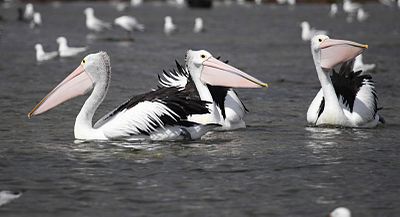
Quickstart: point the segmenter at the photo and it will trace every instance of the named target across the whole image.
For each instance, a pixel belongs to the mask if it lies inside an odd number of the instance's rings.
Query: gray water
[[[39,30],[30,30],[27,24],[15,21],[16,8],[0,8],[0,14],[6,20],[0,22],[0,190],[21,190],[25,193],[18,199],[0,208],[0,216],[262,216],[324,216],[335,207],[348,206],[355,216],[400,216],[399,110],[400,76],[400,11],[375,4],[365,5],[371,19],[363,23],[347,23],[343,14],[334,19],[327,17],[328,5],[299,5],[293,10],[279,6],[243,7],[217,7],[211,10],[192,10],[146,4],[142,7],[122,13],[118,12],[107,3],[80,3],[63,3],[58,9],[49,4],[35,5],[35,9],[41,12],[44,24]],[[95,120],[134,94],[142,93],[156,86],[156,74],[173,67],[175,59],[183,61],[186,49],[205,49],[258,78],[269,83],[271,88],[264,90],[237,90],[250,111],[246,117],[247,129],[230,132],[215,132],[198,141],[169,143],[149,143],[99,142],[75,143],[73,135],[74,120],[85,97],[68,102],[45,114],[29,120],[27,114],[39,100],[79,64],[84,55],[35,64],[34,43],[41,42],[46,51],[58,49],[55,40],[60,35],[66,36],[71,46],[89,46],[89,52],[107,51],[111,57],[113,75],[109,93],[96,115]],[[332,37],[366,43],[371,46],[364,54],[364,62],[379,64],[374,76],[381,109],[380,113],[387,121],[386,125],[371,129],[316,128],[306,126],[306,112],[309,104],[320,87],[313,64],[308,42],[301,42],[299,22],[309,20],[312,26],[328,30]],[[115,42],[100,40],[87,40],[83,11],[88,6],[94,7],[97,16],[109,21],[122,14],[134,15],[146,25],[146,32],[135,34],[135,42]],[[180,31],[168,38],[162,32],[164,15],[172,15]],[[204,34],[191,33],[195,16],[203,16],[207,30]],[[98,37],[125,37],[124,31],[114,30]]]

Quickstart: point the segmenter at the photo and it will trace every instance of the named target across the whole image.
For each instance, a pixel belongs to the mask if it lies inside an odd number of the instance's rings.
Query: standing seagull
[[[336,3],[332,3],[330,6],[330,10],[329,14],[331,17],[335,17],[338,12],[338,7]]]
[[[363,8],[359,8],[357,11],[357,20],[360,22],[362,22],[366,20],[369,16],[370,15],[366,12],[365,12]]]
[[[129,16],[123,16],[119,17],[114,20],[114,24],[119,26],[125,30],[128,34],[131,39],[132,36],[131,34],[134,30],[139,31],[144,31],[145,28],[144,25],[139,23],[136,18]]]
[[[193,32],[195,33],[199,33],[204,31],[203,20],[201,17],[197,17],[196,19],[195,17],[195,22]]]
[[[41,14],[39,12],[35,12],[33,16],[33,20],[32,18],[30,25],[30,28],[34,28],[42,25],[42,23]]]
[[[329,217],[351,217],[351,211],[347,208],[343,207],[339,207],[335,209],[329,214]]]
[[[24,12],[24,15],[23,16],[26,21],[30,21],[33,17],[34,12],[34,8],[32,3],[27,3],[29,4],[26,4]]]
[[[109,57],[106,52],[99,52],[85,57],[77,68],[38,103],[28,115],[30,117],[41,114],[53,108],[66,101],[81,95],[91,92],[80,111],[75,121],[74,134],[76,139],[83,140],[143,139],[158,140],[183,140],[198,139],[208,131],[217,126],[216,124],[204,125],[194,123],[187,120],[188,116],[194,114],[203,114],[209,112],[206,106],[207,102],[193,99],[185,93],[175,88],[162,88],[143,94],[135,96],[128,100],[105,116],[101,119],[93,126],[92,120],[95,113],[107,94],[111,79],[111,65]]]
[[[58,50],[60,57],[71,57],[76,55],[87,50],[87,48],[85,47],[69,47],[68,44],[67,39],[64,37],[58,37],[57,40],[58,45],[59,43],[59,48]]]
[[[327,31],[323,30],[318,30],[310,27],[310,25],[307,21],[303,21],[301,24],[302,31],[301,33],[301,37],[303,41],[307,41],[312,40],[310,39],[316,35],[320,35],[321,34],[326,35],[327,33]]]
[[[362,54],[361,54],[356,57],[354,62],[353,71],[357,72],[358,71],[362,71],[364,73],[374,70],[376,66],[376,64],[364,64],[363,62],[363,58]]]
[[[49,52],[45,52],[42,45],[38,43],[38,44],[35,45],[36,55],[36,59],[39,63],[40,62],[52,59],[58,56],[58,51]]]
[[[267,87],[267,84],[227,64],[222,62],[215,58],[208,52],[204,50],[196,51],[189,50],[186,55],[186,69],[176,62],[177,70],[173,70],[168,73],[164,71],[163,75],[159,77],[159,82],[162,87],[176,87],[202,100],[213,102],[208,107],[212,113],[201,115],[192,115],[189,120],[199,123],[205,124],[210,123],[217,123],[221,125],[220,130],[232,130],[247,127],[243,119],[247,110],[235,92],[232,88],[258,88]]]
[[[86,8],[84,11],[84,13],[86,17],[86,26],[89,30],[97,32],[99,32],[103,31],[107,29],[111,29],[111,24],[103,21],[95,17],[93,8]]]
[[[131,6],[134,7],[139,7],[141,4],[142,6],[143,0],[131,0],[130,3]]]
[[[311,41],[311,50],[318,77],[322,87],[312,102],[307,113],[307,119],[308,123],[317,126],[322,125],[343,126],[348,127],[369,128],[374,127],[380,122],[384,122],[377,113],[378,109],[377,104],[377,96],[371,76],[367,75],[362,75],[358,72],[352,72],[352,60],[369,46],[349,41],[339,40],[334,40],[324,35],[317,35]],[[332,68],[339,64],[343,64],[338,74]]]
[[[177,30],[177,28],[176,26],[173,22],[171,17],[170,16],[166,16],[164,19],[164,33],[169,36],[170,35]]]

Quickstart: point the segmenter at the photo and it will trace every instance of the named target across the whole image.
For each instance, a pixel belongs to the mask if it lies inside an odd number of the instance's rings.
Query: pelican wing
[[[187,126],[193,124],[187,121],[187,116],[194,114],[204,114],[209,113],[207,106],[207,102],[192,98],[184,92],[174,87],[172,88],[161,88],[150,92],[133,97],[102,118],[95,124],[95,128],[101,128],[106,136],[110,138],[124,137],[142,134],[148,135],[157,129],[168,125],[172,126],[176,125]]]
[[[160,76],[159,74],[158,77],[159,83],[159,87],[176,87],[180,89],[183,89],[188,83],[191,80],[189,72],[177,61],[175,60],[176,65],[176,69],[169,70],[169,72],[163,70],[163,74]]]

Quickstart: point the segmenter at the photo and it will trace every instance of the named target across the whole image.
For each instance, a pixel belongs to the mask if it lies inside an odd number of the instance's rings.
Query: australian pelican
[[[307,113],[307,120],[309,124],[316,125],[326,125],[367,128],[376,126],[380,122],[384,122],[377,113],[377,96],[374,85],[370,75],[361,75],[361,71],[355,72],[352,69],[353,59],[369,46],[349,41],[339,40],[334,40],[325,35],[317,35],[311,41],[311,50],[315,65],[318,77],[322,87],[312,102]],[[332,68],[342,63],[339,73],[336,73]]]
[[[267,87],[267,84],[215,58],[208,52],[204,50],[196,51],[189,50],[186,55],[186,67],[183,67],[176,61],[177,69],[169,72],[164,71],[163,75],[159,77],[159,82],[162,87],[177,87],[189,93],[193,96],[202,100],[213,102],[208,105],[211,112],[210,114],[196,115],[192,115],[189,120],[199,123],[205,124],[210,123],[217,123],[221,125],[220,130],[231,130],[246,127],[243,117],[247,110],[232,88],[256,88]]]
[[[93,115],[105,97],[110,83],[111,75],[111,68],[109,56],[104,52],[100,52],[95,54],[91,54],[85,57],[77,68],[36,105],[28,115],[30,117],[43,113],[70,99],[80,95],[84,95],[92,90],[91,94],[85,102],[75,121],[74,133],[76,139],[87,140],[136,139],[167,140],[198,139],[209,130],[218,125],[215,124],[203,125],[187,121],[189,115],[210,113],[207,107],[207,102],[192,98],[182,91],[175,87],[167,88],[162,88],[143,94],[133,97],[99,120],[93,127],[92,122]]]

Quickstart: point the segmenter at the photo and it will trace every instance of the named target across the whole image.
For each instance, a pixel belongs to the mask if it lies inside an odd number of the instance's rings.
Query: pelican
[[[329,217],[351,217],[351,211],[347,208],[343,207],[339,207],[335,209],[329,214]]]
[[[312,102],[307,113],[307,120],[310,125],[326,125],[350,127],[367,128],[375,127],[380,122],[384,122],[382,118],[377,114],[377,95],[375,90],[374,83],[369,75],[360,75],[360,72],[353,72],[351,63],[353,59],[369,46],[349,41],[331,39],[327,36],[323,35],[318,35],[313,38],[311,42],[311,50],[317,73],[319,79],[322,87]],[[343,64],[338,74],[333,70],[332,75],[329,70],[339,64]]]
[[[57,51],[49,52],[44,52],[43,47],[42,45],[38,43],[38,44],[35,45],[36,55],[36,60],[39,62],[41,62],[49,60],[54,58],[58,56],[58,52]]]
[[[175,24],[173,22],[171,17],[170,16],[166,16],[164,19],[164,33],[167,35],[171,35],[175,30],[176,32],[177,28]]]
[[[34,8],[32,3],[27,3],[29,4],[26,4],[23,17],[24,17],[24,19],[28,21],[32,19],[33,17],[34,12]]]
[[[193,32],[196,33],[200,33],[200,32],[204,31],[203,23],[203,19],[201,17],[197,17],[196,19],[195,17],[195,22]]]
[[[33,28],[43,25],[42,24],[41,14],[39,12],[35,12],[33,15],[33,19],[31,20],[30,27],[30,28],[34,29]]]
[[[356,57],[354,62],[353,71],[357,72],[358,71],[362,71],[364,73],[375,70],[376,64],[364,64],[363,62],[363,58],[362,54],[361,54]]]
[[[84,13],[86,17],[86,26],[89,30],[97,32],[99,32],[103,31],[107,29],[111,29],[111,24],[103,21],[95,17],[93,8],[86,8],[84,11]]]
[[[93,126],[92,121],[95,112],[105,97],[110,84],[111,74],[111,70],[110,59],[106,52],[99,52],[85,57],[79,66],[38,103],[28,115],[30,117],[41,114],[74,97],[91,92],[76,118],[74,129],[74,135],[77,140],[98,140],[131,139],[168,140],[198,139],[208,131],[218,125],[214,124],[202,125],[188,121],[187,116],[195,114],[204,114],[209,112],[206,106],[207,102],[192,98],[177,88],[162,88],[143,94],[135,96],[125,102],[102,118]]]
[[[336,3],[332,3],[330,6],[330,10],[329,14],[331,17],[335,17],[338,12],[338,7]]]
[[[143,24],[139,23],[136,18],[129,16],[122,16],[120,17],[119,17],[114,20],[114,24],[119,26],[129,33],[129,35],[135,30],[140,31],[144,31],[145,28]]]
[[[68,44],[67,39],[64,37],[58,37],[57,40],[56,40],[59,45],[59,49],[58,50],[60,57],[69,57],[74,56],[78,54],[87,50],[87,48],[85,47],[69,47]]]
[[[186,68],[183,67],[176,61],[177,69],[169,72],[164,71],[163,75],[159,77],[159,82],[162,87],[177,87],[203,100],[213,102],[209,106],[211,113],[203,115],[193,115],[188,119],[201,124],[212,123],[217,123],[222,126],[217,130],[232,130],[246,127],[243,117],[247,110],[232,88],[254,88],[267,87],[267,84],[229,65],[222,62],[215,58],[208,52],[204,50],[196,51],[189,50],[186,55]],[[232,75],[236,76],[235,80],[228,80]],[[207,78],[219,79],[213,82]]]
[[[301,31],[301,36],[303,41],[308,41],[313,37],[316,35],[326,35],[327,33],[327,31],[322,30],[318,30],[310,27],[310,25],[307,21],[303,21],[301,24],[302,32]]]
[[[363,8],[359,8],[357,11],[357,20],[360,22],[362,22],[366,20],[369,16],[370,15],[366,12],[365,12]]]

